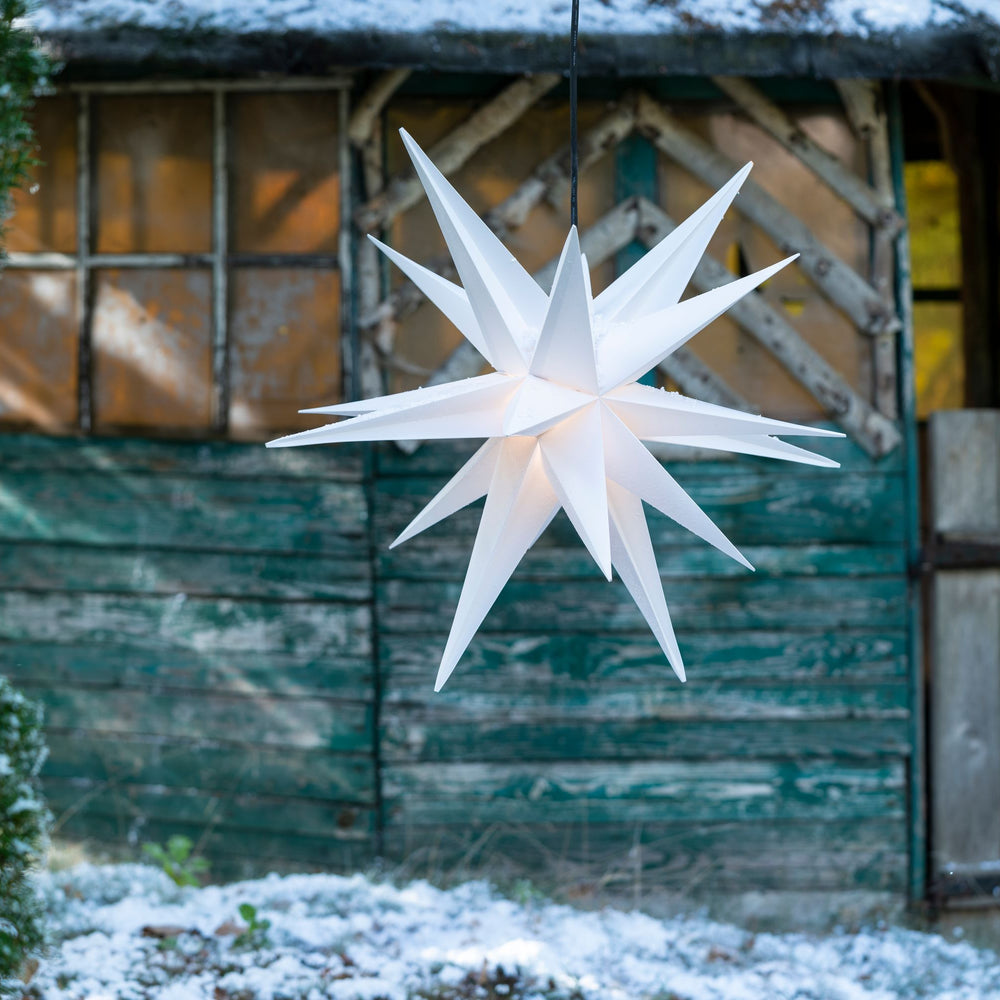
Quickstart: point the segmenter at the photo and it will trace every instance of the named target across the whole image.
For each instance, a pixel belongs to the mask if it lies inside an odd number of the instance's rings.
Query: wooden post
[[[972,410],[934,413],[929,421],[929,446],[932,482],[932,525],[936,549],[944,555],[951,548],[970,543],[995,554],[996,566],[973,569],[937,569],[932,582],[931,761],[934,875],[948,890],[962,891],[962,881],[1000,875],[1000,411]]]

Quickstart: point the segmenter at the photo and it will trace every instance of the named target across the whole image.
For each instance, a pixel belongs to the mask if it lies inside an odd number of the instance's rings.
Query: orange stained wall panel
[[[76,252],[76,105],[71,97],[51,97],[38,100],[31,117],[37,144],[34,156],[39,162],[32,168],[26,185],[13,193],[13,216],[7,225],[6,246],[10,252],[54,252],[70,254]]]
[[[298,415],[298,409],[337,402],[341,399],[340,334],[340,276],[336,271],[323,269],[240,269],[232,275],[230,398],[229,423],[233,436],[263,437],[273,431],[311,427],[324,423],[323,418]]]
[[[96,185],[96,251],[102,253],[194,253],[211,251],[212,135],[212,106],[210,97],[198,95],[106,96],[95,103]]]
[[[269,94],[239,95],[232,98],[231,187],[234,249],[241,252],[284,253],[336,253],[340,221],[340,180],[338,170],[338,94],[328,92],[313,94]]]
[[[77,350],[76,273],[61,271],[22,271],[8,270],[0,274],[0,423],[11,425],[28,425],[51,431],[70,429],[77,420]]]
[[[212,355],[210,309],[211,276],[207,270],[106,270],[96,274],[93,326],[93,365],[95,425],[100,429],[125,427],[163,430],[209,430],[212,416]]]

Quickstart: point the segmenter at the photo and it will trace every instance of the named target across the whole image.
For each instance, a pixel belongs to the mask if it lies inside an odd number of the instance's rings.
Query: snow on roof
[[[70,62],[159,60],[218,64],[241,53],[252,61],[254,50],[266,59],[278,52],[299,65],[332,59],[341,65],[415,64],[450,69],[533,70],[563,68],[570,0],[220,0],[45,0],[30,17],[35,27]],[[765,75],[801,72],[817,75],[850,72],[855,61],[861,73],[935,75],[970,73],[1000,76],[1000,0],[607,0],[582,0],[581,42],[591,55],[591,72],[739,72]]]

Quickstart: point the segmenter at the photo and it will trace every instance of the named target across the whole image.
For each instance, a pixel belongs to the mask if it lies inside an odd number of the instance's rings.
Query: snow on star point
[[[643,507],[644,501],[748,568],[750,564],[641,442],[662,442],[824,466],[838,464],[774,436],[844,436],[837,432],[761,417],[638,384],[637,380],[793,258],[684,301],[679,301],[710,239],[750,169],[749,163],[689,218],[595,298],[576,227],[570,229],[547,295],[405,132],[401,134],[438,221],[462,283],[448,281],[372,238],[374,243],[432,300],[493,368],[492,373],[432,387],[305,411],[348,419],[268,442],[269,448],[352,441],[485,438],[485,442],[392,544],[396,546],[483,496],[486,500],[455,616],[438,671],[435,691],[444,685],[523,556],[562,508],[605,577],[618,572],[678,677],[685,680],[684,666],[663,593]]]

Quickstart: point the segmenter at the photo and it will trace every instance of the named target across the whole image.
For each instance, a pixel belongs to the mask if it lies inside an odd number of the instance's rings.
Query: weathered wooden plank
[[[934,839],[933,854],[937,871],[988,864],[1000,867],[1000,678],[1000,568],[989,570],[945,570],[934,574],[932,590],[932,651],[931,698]]]
[[[338,446],[334,449],[266,449],[260,444],[243,444],[220,441],[168,442],[145,438],[83,438],[46,436],[31,434],[4,434],[0,440],[0,470],[5,473],[45,472],[52,471],[101,473],[112,478],[123,473],[213,478],[262,479],[310,479],[350,482],[360,481],[362,476],[361,448],[353,445]]]
[[[123,812],[102,812],[86,808],[72,814],[64,814],[56,837],[63,843],[78,843],[112,857],[131,860],[141,858],[141,845],[149,842],[164,843],[174,834],[186,835],[212,863],[206,878],[211,882],[263,876],[271,871],[299,872],[311,870],[358,871],[373,863],[374,845],[372,839],[347,839],[328,834],[303,836],[287,829],[281,832],[247,829],[221,822],[211,825],[142,816],[136,817]]]
[[[750,412],[754,408],[726,382],[692,352],[682,347],[675,350],[659,364],[658,369],[674,381],[681,392],[700,400]]]
[[[905,553],[901,546],[814,544],[797,546],[741,546],[741,551],[755,567],[757,577],[770,576],[850,576],[900,574],[906,572]],[[415,544],[375,552],[380,578],[431,579],[452,579],[463,576],[472,544],[471,536],[443,537],[440,531]],[[522,560],[519,571],[526,578],[560,580],[592,577],[598,572],[592,559],[576,538],[566,538],[566,525],[557,524]],[[715,551],[705,545],[661,547],[656,553],[661,576],[667,578],[701,576],[745,578],[746,569],[731,560],[720,560]]]
[[[104,782],[77,781],[49,778],[43,782],[43,789],[59,827],[61,813],[84,810],[94,814],[119,815],[132,821],[154,819],[205,827],[222,825],[247,831],[268,831],[287,836],[291,830],[300,835],[327,836],[333,839],[361,841],[370,841],[374,831],[373,810],[345,804],[284,796],[244,795],[231,794],[213,795],[194,789],[163,789],[158,787]]]
[[[714,76],[712,81],[737,104],[748,116],[811,170],[872,226],[885,229],[894,235],[904,224],[904,220],[897,213],[891,197],[871,187],[833,155],[813,141],[785,112],[748,80],[736,77]]]
[[[907,638],[904,631],[846,632],[686,632],[677,633],[686,658],[698,673],[688,683],[705,683],[770,680],[790,685],[840,679],[881,682],[907,677]],[[550,635],[533,636],[487,635],[475,637],[463,658],[462,673],[475,674],[478,683],[491,683],[494,676],[518,690],[539,690],[578,681],[604,689],[630,684],[670,683],[662,652],[652,636]],[[379,659],[385,691],[391,700],[396,684],[424,683],[441,658],[440,638],[417,635],[401,636],[385,635],[379,639]],[[426,694],[430,705],[450,691],[447,687],[439,695]]]
[[[800,254],[798,265],[863,332],[873,335],[899,330],[900,323],[891,304],[887,302],[860,276],[818,240],[805,224],[784,206],[752,181],[746,181],[736,204],[737,209],[773,238],[783,252]],[[639,127],[660,149],[715,189],[722,186],[737,172],[738,167],[694,133],[687,129],[649,96],[639,95]]]
[[[876,763],[815,761],[805,764],[789,761],[754,761],[558,762],[510,764],[476,763],[392,764],[383,771],[383,796],[389,824],[445,823],[459,811],[467,822],[571,823],[690,822],[876,819],[905,818],[905,770],[902,761]]]
[[[417,475],[452,475],[459,465],[470,456],[477,446],[475,442],[434,441],[428,443],[414,455],[401,454],[393,445],[382,445],[376,450],[379,485],[381,489],[387,479]],[[677,449],[677,459],[668,467],[700,476],[718,475],[726,477],[739,476],[750,470],[781,478],[796,477],[803,474],[803,470],[769,460],[743,456],[732,457],[716,453],[711,460],[704,460],[704,452],[694,449]],[[874,472],[878,474],[898,474],[904,469],[903,459],[898,449],[876,460],[849,438],[828,438],[821,442],[822,453],[841,464],[841,469],[831,475],[840,475],[850,472]],[[682,455],[698,456],[694,461],[683,461]],[[833,424],[822,423],[817,425],[836,429]]]
[[[318,603],[284,603],[268,601],[174,597],[141,597],[95,594],[71,595],[0,591],[0,642],[81,642],[110,645],[128,644],[152,650],[184,649],[193,652],[288,653],[303,658],[368,657],[371,651],[371,614],[368,606]]]
[[[928,422],[928,441],[931,472],[931,517],[934,532],[949,539],[1000,541],[1000,411],[980,410],[934,412]]]
[[[386,688],[383,710],[387,715],[418,711],[426,725],[459,717],[473,723],[499,715],[520,721],[536,721],[543,731],[546,722],[555,718],[562,722],[655,719],[665,723],[713,719],[721,721],[867,718],[873,720],[909,717],[907,687],[903,679],[878,683],[841,680],[834,682],[746,682],[701,680],[693,664],[689,681],[683,684],[663,677],[636,684],[598,687],[588,680],[562,681],[556,686],[538,685],[523,687],[497,675],[469,675],[444,692],[432,693],[431,669],[421,678],[404,681],[395,678]]]
[[[49,472],[7,476],[0,505],[0,538],[12,540],[56,541],[100,545],[172,546],[191,549],[283,551],[357,556],[363,553],[367,507],[363,489],[358,484],[333,482],[282,482],[193,479],[180,477],[133,475],[122,476],[96,472]]]
[[[737,546],[821,543],[902,543],[904,527],[903,486],[900,478],[831,471],[818,475],[771,476],[756,470],[725,476],[701,476],[698,467],[673,470],[678,481]],[[414,478],[381,481],[375,500],[376,537],[390,539],[401,531],[443,484]],[[652,510],[647,517],[655,546],[691,544],[691,535],[669,519]],[[446,523],[449,538],[473,537],[481,514],[477,505],[454,514]],[[432,530],[421,540],[415,539],[410,545],[437,544],[442,529]],[[555,531],[563,531],[560,520],[554,523]]]
[[[907,591],[905,578],[883,577],[869,578],[749,579],[668,581],[664,589],[672,615],[689,629],[738,630],[751,628],[826,629],[858,627],[904,629]],[[523,580],[514,575],[481,627],[482,632],[625,632],[646,630],[645,622],[622,584],[603,580],[566,582],[558,586]],[[461,587],[459,583],[389,581],[377,586],[381,626],[386,633],[447,633]]]
[[[525,875],[544,878],[560,885],[575,884],[628,888],[632,893],[674,891],[690,896],[756,890],[808,890],[817,891],[875,889],[902,892],[905,887],[906,850],[904,825],[898,820],[873,819],[829,822],[676,824],[656,823],[523,825],[514,823],[389,826],[385,836],[386,857],[404,865],[408,874],[434,877],[459,870],[463,876]]]
[[[104,592],[274,598],[290,600],[365,601],[371,598],[371,564],[367,558],[298,556],[237,552],[197,552],[155,549],[128,550],[52,543],[0,543],[0,563],[4,568],[2,585],[8,588],[65,592]]]
[[[733,305],[729,311],[731,317],[777,359],[785,368],[820,404],[833,419],[873,456],[882,455],[898,446],[901,438],[896,425],[871,406],[820,354],[807,344],[795,329],[757,293],[752,293]],[[693,284],[702,292],[728,284],[738,278],[711,256],[703,255],[692,276]],[[646,239],[652,246],[674,230],[675,224],[663,211],[649,201],[641,200],[640,207]]]
[[[480,148],[503,132],[561,79],[556,74],[538,74],[514,81],[490,101],[479,108],[428,151],[428,156],[446,177],[455,172]],[[416,204],[424,196],[423,187],[411,171],[390,181],[385,190],[357,210],[354,220],[361,230],[367,232],[380,228],[397,215]]]
[[[233,746],[211,740],[211,734],[174,743],[158,737],[99,737],[76,731],[70,734],[50,729],[47,733],[49,752],[43,771],[45,779],[104,781],[176,788],[196,788],[204,792],[246,793],[319,799],[350,804],[373,806],[375,797],[375,769],[372,755],[346,756],[316,749],[276,748],[250,743]]]
[[[605,720],[596,721],[547,719],[541,740],[538,721],[495,717],[478,720],[473,726],[464,718],[432,718],[411,708],[400,710],[390,708],[381,716],[380,745],[384,761],[463,761],[486,759],[495,762],[533,760],[646,760],[663,758],[699,760],[788,757],[801,760],[819,757],[877,759],[907,755],[910,746],[909,721],[902,719],[884,719],[875,724],[868,720],[731,720],[722,725],[716,720],[680,721],[667,724],[655,719]]]
[[[117,687],[192,693],[212,692],[248,695],[312,696],[329,697],[332,691],[342,697],[368,698],[372,689],[373,667],[370,656],[350,653],[328,654],[321,649],[296,652],[202,648],[168,648],[130,643],[92,643],[83,636],[68,642],[0,642],[0,673],[18,681],[28,681],[53,687]]]
[[[374,714],[370,703],[352,700],[282,698],[258,696],[163,694],[133,689],[52,689],[23,682],[22,689],[43,704],[48,730],[81,731],[96,736],[155,736],[173,739],[210,739],[219,743],[312,749],[358,754],[371,751]]]

